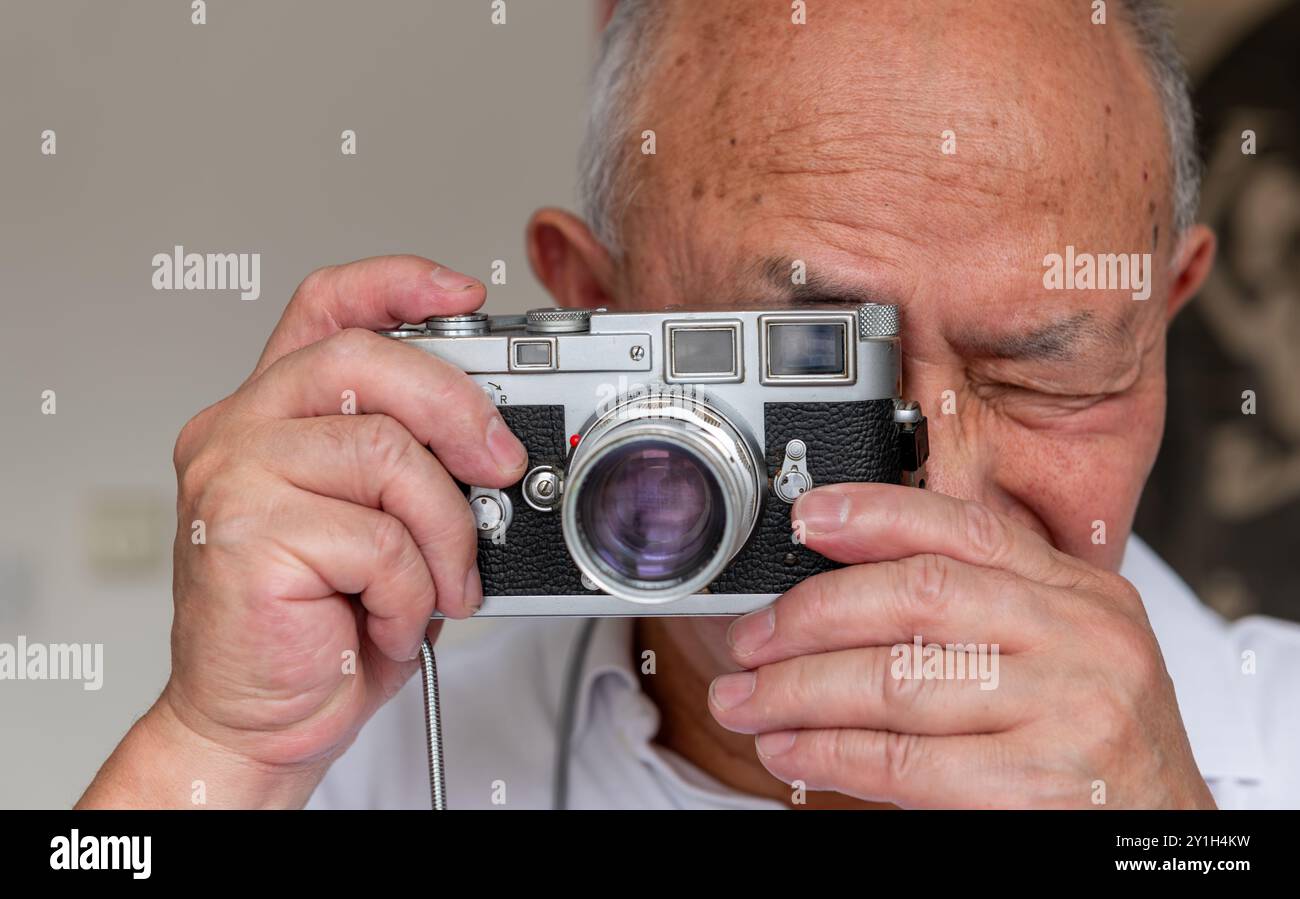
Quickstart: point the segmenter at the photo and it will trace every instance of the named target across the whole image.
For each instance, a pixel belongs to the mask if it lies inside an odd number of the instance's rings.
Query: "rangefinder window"
[[[665,328],[669,348],[666,381],[739,381],[742,377],[740,345],[740,322],[711,322],[698,324],[675,322],[666,323]]]
[[[511,348],[512,352],[511,365],[511,370],[555,370],[555,347],[553,337],[533,340],[518,340],[512,341]]]
[[[791,321],[769,320],[764,323],[765,353],[765,381],[791,383],[837,381],[852,382],[853,368],[849,351],[849,327],[846,321]]]

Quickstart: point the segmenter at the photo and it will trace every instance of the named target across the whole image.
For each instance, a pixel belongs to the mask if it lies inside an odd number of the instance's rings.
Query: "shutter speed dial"
[[[543,308],[529,311],[526,317],[526,329],[532,333],[554,334],[559,333],[577,333],[589,331],[590,321],[590,309]]]

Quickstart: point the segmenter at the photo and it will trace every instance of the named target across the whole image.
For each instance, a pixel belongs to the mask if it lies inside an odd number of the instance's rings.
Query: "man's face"
[[[1105,568],[1118,568],[1139,495],[1160,441],[1164,410],[1164,336],[1172,245],[1168,158],[1158,100],[1116,10],[1106,25],[1091,25],[1087,6],[1000,3],[865,4],[848,0],[815,4],[801,27],[765,4],[736,0],[716,3],[667,3],[660,53],[633,122],[656,133],[656,154],[638,159],[631,177],[616,302],[730,302],[857,297],[902,305],[904,326],[904,394],[921,402],[931,427],[930,488],[1006,512],[1063,550]],[[1134,301],[1131,290],[1046,290],[1043,257],[1065,253],[1068,244],[1081,253],[1151,253],[1151,297]],[[806,264],[808,285],[792,284],[795,261]],[[1105,543],[1095,542],[1096,522],[1105,522]]]

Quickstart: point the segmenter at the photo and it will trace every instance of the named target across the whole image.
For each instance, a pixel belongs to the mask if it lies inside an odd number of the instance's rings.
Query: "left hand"
[[[1167,671],[1139,595],[1128,581],[1059,551],[1038,535],[980,504],[917,489],[881,484],[844,484],[820,488],[799,499],[792,513],[812,550],[849,565],[799,583],[772,606],[736,620],[728,634],[733,657],[745,671],[720,677],[710,687],[709,706],[718,723],[732,731],[754,734],[763,766],[781,780],[906,807],[1214,807],[1194,761]],[[997,645],[997,657],[987,657],[978,679],[974,654],[959,660],[948,650],[945,660],[969,662],[965,679],[910,678],[912,643]]]

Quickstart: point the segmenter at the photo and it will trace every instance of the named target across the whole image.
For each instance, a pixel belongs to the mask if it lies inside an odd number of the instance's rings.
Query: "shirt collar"
[[[582,734],[590,719],[593,693],[597,684],[607,677],[637,693],[641,692],[638,674],[633,668],[634,618],[596,618],[580,682],[575,720],[575,734]],[[580,627],[574,634],[575,643],[581,631]]]
[[[634,618],[621,617],[596,619],[578,687],[574,724],[575,745],[592,725],[596,696],[601,690],[608,699],[614,720],[606,722],[623,734],[638,760],[653,769],[661,779],[670,784],[674,794],[702,804],[735,808],[782,808],[781,804],[772,800],[748,795],[724,785],[681,756],[653,742],[659,725],[659,710],[642,690],[634,656]],[[582,632],[582,622],[567,628],[558,650],[549,654],[551,682],[557,683],[562,703],[567,666]]]
[[[624,618],[587,619],[583,618],[565,618],[533,623],[544,630],[541,659],[542,672],[557,717],[564,700],[569,666],[578,646],[584,626],[594,620],[594,627],[578,683],[574,724],[574,735],[581,735],[589,723],[595,685],[608,676],[629,688],[639,690],[639,681],[632,665],[632,627],[635,619]]]

